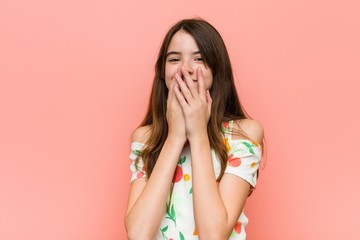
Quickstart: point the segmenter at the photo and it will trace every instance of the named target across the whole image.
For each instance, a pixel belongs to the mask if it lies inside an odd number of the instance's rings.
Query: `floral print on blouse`
[[[190,152],[190,148],[188,144],[182,151],[174,175],[171,202],[164,207],[164,214],[159,228],[155,237],[156,240],[197,240],[198,238],[195,224],[193,208],[192,176]],[[233,174],[245,180],[255,189],[257,178],[257,172],[260,163],[262,148],[258,143],[245,139],[231,139],[231,133],[233,125],[233,121],[223,123],[222,128],[224,135],[224,143],[226,147],[228,155],[227,165],[224,174]],[[130,168],[132,173],[131,182],[139,178],[146,177],[144,166],[140,157],[136,168],[135,163],[136,158],[141,155],[141,151],[145,144],[138,142],[132,142],[130,155],[131,163]],[[243,210],[238,219],[228,240],[246,240],[246,235],[245,228],[248,223],[248,219]],[[221,169],[220,161],[212,148],[211,152],[215,174],[215,179],[219,176]]]

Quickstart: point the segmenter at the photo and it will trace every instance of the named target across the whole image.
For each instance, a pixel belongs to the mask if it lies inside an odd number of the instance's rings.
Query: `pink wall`
[[[14,0],[0,2],[0,240],[7,240],[106,240],[125,239],[123,220],[130,180],[129,161],[129,136],[142,118],[147,105],[156,55],[165,31],[180,18],[202,16],[219,29],[226,43],[233,63],[239,93],[246,110],[264,125],[267,139],[267,165],[260,175],[257,189],[247,202],[246,211],[249,217],[248,239],[314,240],[323,239],[360,239],[359,155],[360,87],[360,4],[357,0],[336,1],[316,0],[234,1],[220,5],[202,1],[126,1],[51,1],[41,0],[25,1]]]

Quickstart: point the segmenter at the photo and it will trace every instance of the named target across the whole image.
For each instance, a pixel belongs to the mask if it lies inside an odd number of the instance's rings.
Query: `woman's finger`
[[[192,78],[189,73],[183,65],[181,68],[181,71],[184,77],[184,79],[189,90],[192,96],[195,98],[198,96],[198,91],[195,83],[194,83]]]
[[[198,88],[200,89],[198,89],[200,97],[204,99],[204,100],[208,98],[207,97],[205,86],[204,79],[201,67],[200,66],[197,70],[198,82]]]
[[[209,90],[206,90],[206,97],[208,109],[210,116],[211,114],[211,110],[212,100]]]
[[[175,77],[177,81],[177,83],[179,87],[179,93],[181,89],[181,92],[185,98],[185,99],[188,103],[192,101],[193,99],[193,97],[188,87],[178,74],[176,72]]]
[[[188,104],[185,99],[182,93],[183,92],[180,92],[179,86],[177,83],[174,87],[174,93],[176,97],[176,98],[183,110],[186,110],[184,109],[188,108]]]

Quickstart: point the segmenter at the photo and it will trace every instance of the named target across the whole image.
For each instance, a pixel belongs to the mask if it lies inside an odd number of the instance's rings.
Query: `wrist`
[[[172,145],[176,145],[183,146],[186,142],[187,141],[186,137],[176,136],[178,135],[169,134],[167,137],[166,142],[168,142]]]
[[[192,145],[200,143],[199,144],[207,143],[205,142],[209,143],[209,140],[207,131],[202,132],[197,134],[194,134],[188,137],[189,143]]]

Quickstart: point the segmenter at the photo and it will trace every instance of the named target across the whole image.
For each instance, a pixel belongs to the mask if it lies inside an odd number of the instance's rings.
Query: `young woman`
[[[185,19],[174,25],[167,33],[161,47],[155,67],[155,75],[147,114],[140,127],[133,132],[131,142],[131,186],[125,220],[125,225],[129,239],[151,240],[156,239],[179,240],[197,239],[214,240],[233,239],[246,239],[245,227],[248,222],[243,210],[247,198],[255,187],[262,153],[263,137],[263,128],[260,123],[247,117],[239,101],[234,83],[231,65],[225,45],[218,31],[207,22],[201,19]]]

